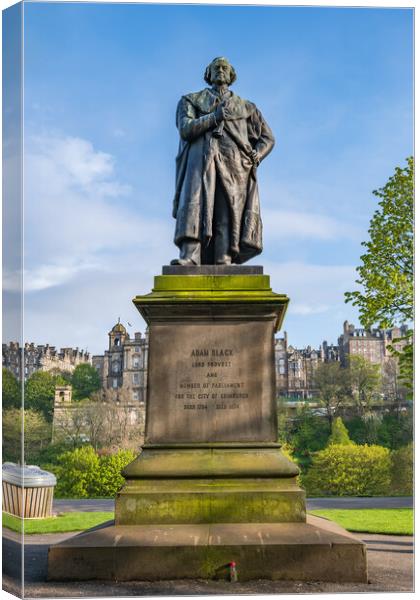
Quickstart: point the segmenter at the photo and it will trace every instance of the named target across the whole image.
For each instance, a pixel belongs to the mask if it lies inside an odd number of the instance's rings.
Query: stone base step
[[[229,562],[235,561],[237,567],[238,579],[244,581],[256,579],[346,582],[367,582],[366,546],[348,532],[327,520],[308,516],[308,523],[262,523],[150,525],[124,526],[109,525],[85,532],[49,548],[48,565],[48,579],[57,581],[72,580],[110,580],[114,581],[229,578]]]

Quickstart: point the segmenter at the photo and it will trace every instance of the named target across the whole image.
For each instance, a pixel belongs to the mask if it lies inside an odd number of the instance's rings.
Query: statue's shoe
[[[218,265],[230,265],[232,264],[232,260],[231,256],[226,255],[222,257],[221,256],[218,260],[217,258],[215,264]]]
[[[191,259],[186,259],[178,258],[180,259],[175,259],[170,262],[171,265],[190,266],[196,266],[196,263]]]

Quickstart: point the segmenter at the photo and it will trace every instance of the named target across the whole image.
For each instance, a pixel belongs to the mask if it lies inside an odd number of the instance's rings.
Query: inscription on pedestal
[[[273,342],[272,325],[265,321],[251,323],[216,323],[212,322],[200,324],[155,324],[150,327],[149,395],[146,439],[151,443],[177,442],[240,441],[276,441],[275,423],[272,415],[274,392],[273,383],[274,379]]]
[[[217,410],[240,410],[240,405],[239,401],[250,398],[246,386],[246,382],[237,380],[240,375],[234,365],[240,358],[232,348],[193,348],[190,356],[191,362],[192,378],[197,380],[192,382],[186,380],[179,383],[179,388],[175,395],[175,399],[189,401],[183,405],[184,410],[206,410],[213,408]]]

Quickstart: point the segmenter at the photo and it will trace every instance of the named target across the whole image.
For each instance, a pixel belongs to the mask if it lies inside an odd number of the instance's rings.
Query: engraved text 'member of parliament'
[[[204,79],[211,86],[201,91],[183,96],[178,104],[176,120],[181,139],[176,164],[176,189],[172,216],[176,219],[175,244],[180,248],[180,257],[172,261],[172,265],[218,265],[241,264],[262,252],[262,228],[256,172],[259,163],[269,154],[274,144],[274,137],[261,113],[254,104],[237,96],[228,88],[236,79],[235,70],[225,58],[220,57],[213,60],[206,69]]]

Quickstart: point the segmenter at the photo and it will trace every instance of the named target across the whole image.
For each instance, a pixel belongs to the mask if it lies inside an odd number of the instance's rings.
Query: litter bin
[[[3,464],[2,471],[2,484],[3,510],[10,514],[25,518],[43,518],[52,516],[52,510],[53,494],[56,483],[56,477],[52,473],[45,471],[34,465],[26,465],[22,466],[8,462]]]

